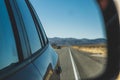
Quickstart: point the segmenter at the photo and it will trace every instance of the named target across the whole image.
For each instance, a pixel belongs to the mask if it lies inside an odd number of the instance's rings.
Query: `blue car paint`
[[[23,68],[18,71],[6,79],[4,80],[43,80],[42,77],[41,77],[39,72],[33,64],[32,63]]]
[[[54,70],[57,64],[58,59],[58,55],[56,53],[49,44],[48,47],[44,52],[45,53],[41,53],[43,54],[39,57],[33,62],[39,70],[43,78],[44,76],[47,71],[47,69],[51,62],[52,68]]]
[[[20,80],[43,80],[44,77],[47,71],[47,69],[50,63],[51,63],[53,70],[54,70],[57,64],[58,59],[58,55],[56,53],[49,44],[48,47],[39,57],[29,64],[18,71],[11,76],[6,79],[7,80],[17,80],[15,79]]]

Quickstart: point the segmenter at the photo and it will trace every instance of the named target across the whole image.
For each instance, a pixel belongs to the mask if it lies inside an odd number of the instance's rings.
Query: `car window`
[[[35,20],[35,24],[38,24],[36,25],[40,28],[38,28],[40,32],[41,36],[42,34],[42,39],[45,45],[47,44],[48,40],[46,34],[42,25],[39,17],[36,9],[34,8],[36,8],[35,5],[34,5],[29,2],[27,2],[29,8],[33,14],[31,15],[34,16]]]
[[[39,27],[41,28],[43,36],[45,43],[46,45],[48,41],[46,34],[42,25],[40,22],[39,18],[36,16],[38,21],[39,21],[39,25],[41,25]],[[37,14],[36,13],[36,15],[37,15]]]
[[[43,39],[45,43],[46,45],[48,41],[47,38],[46,34],[43,27],[37,14],[35,11],[36,10],[33,10],[36,18],[38,22],[39,27],[41,30],[42,35],[43,33]]]
[[[42,48],[40,39],[39,38],[38,31],[37,33],[36,25],[35,25],[29,10],[27,6],[26,4],[25,6],[25,1],[21,0],[18,0],[16,1],[20,10],[23,20],[27,34],[28,35],[28,39],[29,41],[32,54],[36,52],[37,51]]]
[[[0,7],[0,70],[10,65],[18,62],[19,61],[18,58],[18,53],[17,52],[15,40],[11,24],[7,11],[4,1],[5,0],[1,0],[3,1],[0,1],[0,5],[3,7]]]

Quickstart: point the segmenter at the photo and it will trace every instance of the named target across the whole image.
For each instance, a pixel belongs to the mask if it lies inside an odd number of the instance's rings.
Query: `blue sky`
[[[95,0],[31,0],[34,7],[37,12],[38,16],[39,16],[46,33],[48,37],[58,37],[67,38],[69,37],[81,39],[81,38],[85,38],[92,39],[101,38],[105,37],[104,32],[104,27],[101,16],[99,9],[96,3],[95,4]]]

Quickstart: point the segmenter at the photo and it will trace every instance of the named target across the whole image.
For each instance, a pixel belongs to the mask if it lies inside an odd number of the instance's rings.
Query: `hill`
[[[70,38],[63,38],[56,37],[52,38],[49,38],[49,40],[50,44],[54,44],[58,46],[68,46],[81,45],[85,45],[98,44],[105,44],[106,43],[106,39],[102,38],[94,39],[85,39],[87,38],[82,39]]]

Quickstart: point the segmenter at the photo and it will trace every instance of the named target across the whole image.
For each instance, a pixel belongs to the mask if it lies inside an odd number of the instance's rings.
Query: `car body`
[[[40,21],[34,9],[29,1],[30,0],[1,0],[0,3],[0,45],[1,43],[0,50],[0,80],[52,80],[56,79],[59,80],[60,67],[58,63],[59,62],[57,53],[53,50],[50,44]]]

